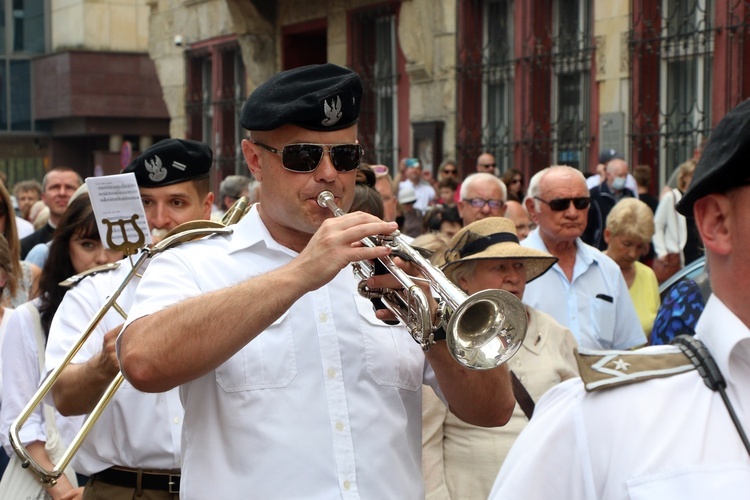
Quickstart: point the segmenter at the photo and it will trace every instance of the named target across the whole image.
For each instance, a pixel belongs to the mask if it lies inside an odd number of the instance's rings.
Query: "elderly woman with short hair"
[[[654,234],[654,219],[650,208],[644,202],[631,198],[621,200],[615,205],[607,217],[604,238],[609,246],[604,253],[615,261],[621,270],[646,337],[650,334],[660,303],[657,279],[654,270],[638,261],[648,251],[650,242]]]
[[[518,403],[510,420],[504,427],[490,428],[478,427],[465,423],[449,412],[437,398],[426,393],[423,400],[423,468],[427,498],[486,498],[505,457],[514,441],[528,420]],[[547,253],[519,245],[514,222],[502,217],[490,217],[467,225],[453,237],[442,268],[446,276],[469,295],[488,289],[503,289],[522,300],[526,283],[545,273],[557,260]],[[520,349],[506,365],[518,379],[533,401],[537,401],[551,387],[578,374],[573,352],[576,343],[572,333],[546,314],[526,306],[528,321],[527,335]]]

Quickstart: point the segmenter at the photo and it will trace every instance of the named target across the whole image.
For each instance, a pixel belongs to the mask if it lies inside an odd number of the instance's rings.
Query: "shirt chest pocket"
[[[390,386],[412,391],[418,390],[422,384],[424,361],[424,355],[417,344],[402,326],[392,327],[375,318],[371,303],[365,299],[357,297],[355,301],[357,309],[360,329],[365,351],[367,373],[374,382],[381,386]]]
[[[216,379],[219,386],[226,392],[236,392],[286,387],[295,377],[297,373],[297,367],[291,323],[287,312],[278,319],[263,332],[228,360],[216,369]]]
[[[609,348],[613,347],[616,310],[614,303],[606,300],[594,297],[592,300],[591,309],[591,320],[598,335],[599,340],[605,343],[604,348]]]

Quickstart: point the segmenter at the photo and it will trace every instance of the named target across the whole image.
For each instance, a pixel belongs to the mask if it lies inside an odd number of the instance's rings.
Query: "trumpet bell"
[[[478,292],[470,296],[451,314],[446,333],[449,351],[459,363],[471,369],[482,370],[494,368],[510,359],[521,346],[525,337],[528,323],[525,309],[521,301],[514,295],[506,291],[493,289]]]

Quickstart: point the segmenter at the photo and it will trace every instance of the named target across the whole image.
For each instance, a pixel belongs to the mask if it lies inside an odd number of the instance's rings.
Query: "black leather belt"
[[[97,473],[92,476],[94,480],[117,486],[129,488],[137,489],[139,473],[141,476],[141,489],[165,491],[174,494],[179,494],[180,484],[180,474],[178,473],[129,470],[125,470],[121,468],[110,468]]]

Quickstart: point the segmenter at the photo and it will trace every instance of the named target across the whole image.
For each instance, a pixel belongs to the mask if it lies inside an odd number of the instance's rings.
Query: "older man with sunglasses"
[[[539,172],[531,179],[526,205],[532,219],[538,226],[521,245],[550,253],[559,259],[550,271],[527,287],[524,303],[549,314],[573,332],[580,346],[595,349],[627,349],[644,344],[642,329],[625,282],[617,264],[597,249],[584,243],[580,237],[585,230],[591,201],[585,179],[580,171],[567,166],[553,166]]]
[[[318,204],[319,193],[329,191],[344,212],[352,205],[356,174],[363,151],[357,140],[357,123],[363,89],[360,77],[348,69],[329,64],[298,68],[277,74],[250,94],[241,114],[241,123],[251,134],[241,145],[249,168],[260,183],[260,201],[233,229],[233,233],[179,247],[152,262],[138,289],[137,305],[120,337],[119,355],[124,375],[140,390],[156,392],[180,385],[185,410],[182,500],[213,498],[423,498],[421,471],[421,385],[430,384],[458,416],[474,425],[498,426],[508,421],[514,405],[507,369],[469,371],[453,360],[443,340],[431,345],[425,354],[403,328],[382,323],[394,316],[373,310],[371,303],[359,295],[350,263],[382,257],[391,252],[384,245],[370,248],[359,243],[365,237],[392,233],[398,226],[361,212],[334,217],[331,210]],[[392,275],[369,278],[369,287],[397,286]]]

